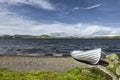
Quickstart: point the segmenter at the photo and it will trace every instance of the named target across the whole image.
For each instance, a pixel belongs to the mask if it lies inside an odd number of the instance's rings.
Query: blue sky
[[[13,34],[30,35],[39,35],[46,34],[54,36],[82,36],[109,35],[120,35],[120,10],[120,0],[0,0],[0,33],[1,35],[6,34],[15,35]]]

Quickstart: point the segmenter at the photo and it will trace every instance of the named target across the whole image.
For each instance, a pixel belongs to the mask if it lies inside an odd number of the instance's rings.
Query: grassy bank
[[[114,79],[115,80],[119,79],[120,77],[120,61],[118,57],[114,54],[107,56],[106,61],[107,59],[109,63],[110,62],[108,66],[101,69],[98,67],[97,66],[99,65],[93,65],[85,64],[81,62],[79,62],[70,57],[31,57],[9,56],[0,56],[0,67],[4,67],[2,68],[0,68],[0,80],[113,80],[114,76],[109,77],[111,76],[108,73],[109,71],[113,73],[117,78],[117,79]],[[106,71],[107,69],[108,71],[108,72]],[[77,66],[79,67],[76,67]],[[105,70],[102,70],[103,69]]]
[[[98,69],[96,68],[83,68],[77,67],[75,68],[63,73],[54,72],[50,71],[46,71],[32,72],[22,72],[12,71],[4,68],[0,68],[0,80],[111,80],[111,78],[109,76]]]

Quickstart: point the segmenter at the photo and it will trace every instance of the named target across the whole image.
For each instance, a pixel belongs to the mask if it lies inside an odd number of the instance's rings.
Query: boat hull
[[[100,49],[96,49],[94,50],[83,51],[77,50],[79,51],[73,51],[70,53],[72,57],[76,59],[76,60],[85,61],[91,64],[97,64],[99,61],[101,57],[101,54],[102,50]]]

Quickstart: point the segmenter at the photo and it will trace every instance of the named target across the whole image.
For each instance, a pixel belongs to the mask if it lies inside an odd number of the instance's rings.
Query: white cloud
[[[44,24],[40,23],[42,24],[33,27],[30,29],[34,32],[36,32],[40,34],[40,32],[43,34],[57,33],[61,33],[61,36],[85,36],[100,35],[120,35],[119,33],[120,29],[119,28],[115,28],[107,27],[98,25],[94,25],[80,24],[82,23],[76,24],[71,24],[73,25],[69,24],[59,23],[48,24]]]
[[[73,9],[75,10],[79,10],[79,7],[74,7]]]
[[[89,9],[87,10],[91,9],[96,8],[101,6],[103,4],[98,4],[96,5],[91,6],[87,7],[81,9],[85,10],[86,8],[86,10]]]
[[[0,0],[1,3],[16,4],[19,4],[20,3],[32,5],[36,7],[39,7],[46,10],[56,10],[55,6],[47,0]]]
[[[14,16],[7,16],[3,15],[5,16],[0,16],[0,34],[18,34],[37,35],[46,34],[57,33],[61,33],[61,36],[84,36],[99,35],[120,35],[120,30],[119,28],[115,28],[107,27],[98,25],[94,25],[78,24],[74,24],[70,25],[72,24],[56,23],[47,24],[43,23],[37,23],[33,21],[27,20],[25,20],[16,16],[12,17]],[[64,34],[64,35],[62,34],[63,32]]]
[[[0,7],[0,34],[9,34],[13,35],[14,34],[20,34],[33,35],[50,34],[55,34],[59,33],[59,35],[64,36],[84,36],[101,35],[120,35],[120,28],[118,28],[107,26],[98,25],[86,24],[81,23],[75,24],[69,24],[56,22],[52,23],[40,23],[26,19],[22,17],[18,16],[16,16],[16,14],[10,12],[5,9],[1,9]],[[9,14],[11,15],[8,15]]]
[[[30,3],[33,4],[37,5],[44,9],[51,10],[55,10],[55,8],[51,3],[46,0],[29,0]]]

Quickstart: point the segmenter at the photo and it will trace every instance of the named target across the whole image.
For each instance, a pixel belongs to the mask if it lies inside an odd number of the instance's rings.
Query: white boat
[[[77,50],[73,51],[70,53],[73,58],[77,60],[84,61],[85,61],[91,64],[97,64],[101,58],[102,49],[100,48],[98,49],[91,50],[85,51]]]

